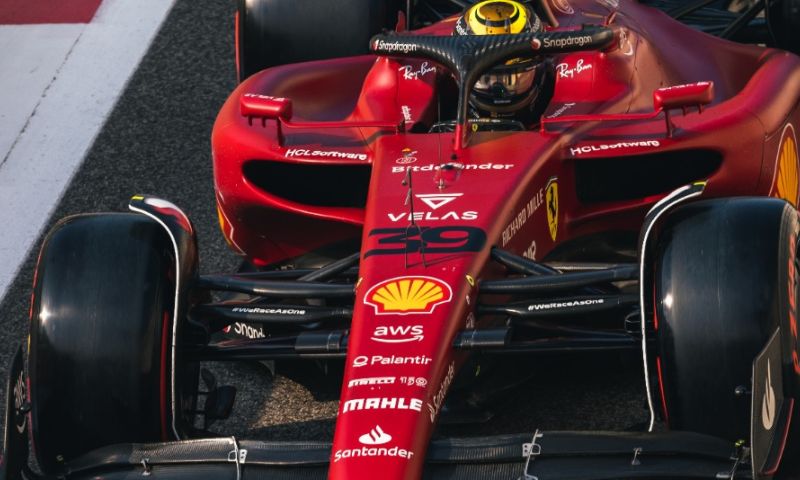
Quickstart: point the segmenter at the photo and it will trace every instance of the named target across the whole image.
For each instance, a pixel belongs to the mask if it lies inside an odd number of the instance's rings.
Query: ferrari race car
[[[129,213],[88,214],[64,218],[45,238],[36,267],[25,368],[21,346],[9,370],[2,473],[5,478],[257,478],[414,479],[796,478],[800,473],[800,351],[797,317],[800,174],[796,130],[800,122],[800,61],[799,57],[800,1],[745,2],[737,15],[724,1],[649,5],[632,0],[442,1],[328,1],[242,0],[236,17],[239,84],[219,113],[212,136],[216,196],[222,233],[244,264],[235,274],[200,275],[193,224],[175,204],[149,195],[133,195]],[[648,419],[638,431],[524,431],[450,438],[437,433],[441,421],[463,410],[495,358],[517,357],[518,370],[536,370],[539,358],[612,354],[634,358],[641,370]],[[231,413],[236,389],[218,383],[201,361],[315,362],[342,379],[334,436],[313,441],[244,440],[208,428]]]

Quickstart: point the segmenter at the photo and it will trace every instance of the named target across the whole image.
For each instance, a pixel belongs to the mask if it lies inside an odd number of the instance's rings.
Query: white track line
[[[93,142],[173,4],[175,0],[104,0],[91,23],[84,25],[71,44],[65,59],[56,70],[18,136],[11,141],[10,151],[0,150],[0,225],[0,298],[4,297],[7,290]],[[69,32],[69,26],[39,25],[30,28],[58,27],[54,31]],[[31,48],[21,40],[15,49]]]

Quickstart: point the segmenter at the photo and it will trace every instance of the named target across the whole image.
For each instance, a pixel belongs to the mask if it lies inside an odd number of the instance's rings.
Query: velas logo
[[[379,425],[377,425],[367,433],[360,436],[359,438],[359,442],[365,445],[382,445],[387,443],[392,440],[392,436],[384,432]]]
[[[424,276],[404,276],[386,280],[375,285],[366,292],[364,303],[373,306],[377,315],[396,314],[400,315],[417,314],[431,314],[437,306],[449,302],[452,298],[452,291],[449,285],[437,278]]]
[[[418,198],[432,209],[435,210],[451,202],[457,198],[462,196],[462,193],[455,193],[451,194],[420,194],[414,195]]]

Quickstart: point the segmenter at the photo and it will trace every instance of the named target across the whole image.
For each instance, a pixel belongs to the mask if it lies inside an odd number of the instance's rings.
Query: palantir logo
[[[382,430],[380,426],[377,425],[367,433],[359,437],[360,442],[365,445],[382,445],[387,443],[392,440],[392,436],[386,433]]]

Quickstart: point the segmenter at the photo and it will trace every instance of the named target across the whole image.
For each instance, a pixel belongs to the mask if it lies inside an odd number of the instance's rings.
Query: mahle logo
[[[390,314],[431,314],[437,305],[449,302],[452,298],[452,291],[449,285],[439,279],[425,276],[406,276],[393,278],[376,284],[366,293],[364,301],[367,305],[373,306],[377,315]]]

